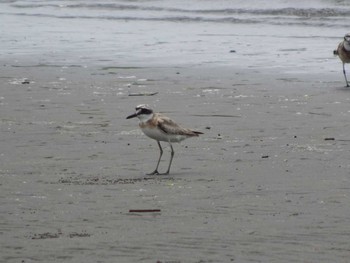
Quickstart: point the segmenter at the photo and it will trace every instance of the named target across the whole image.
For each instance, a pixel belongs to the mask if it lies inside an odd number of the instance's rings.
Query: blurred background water
[[[24,1],[2,0],[0,4],[0,35],[1,45],[0,50],[2,58],[13,62],[30,61],[40,64],[63,64],[87,66],[91,64],[112,64],[116,66],[146,66],[150,65],[165,66],[208,66],[225,65],[243,67],[281,68],[287,70],[305,72],[305,67],[310,71],[316,72],[333,69],[338,62],[333,57],[332,52],[345,34],[349,31],[350,19],[350,2],[343,0],[271,0],[267,1],[255,0],[166,0],[162,1],[152,0],[106,0],[102,1],[86,0],[67,1],[29,0]]]

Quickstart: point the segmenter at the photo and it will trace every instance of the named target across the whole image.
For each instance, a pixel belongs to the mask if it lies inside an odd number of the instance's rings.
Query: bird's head
[[[136,117],[137,117],[141,120],[139,121],[144,121],[152,117],[153,113],[153,110],[148,106],[149,105],[144,104],[136,106],[136,112],[133,114],[129,115],[126,119],[130,119]]]
[[[345,41],[350,44],[350,33],[346,34],[344,37],[344,41]]]

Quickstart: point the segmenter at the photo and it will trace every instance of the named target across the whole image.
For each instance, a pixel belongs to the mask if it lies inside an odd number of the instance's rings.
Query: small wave
[[[34,3],[26,4],[22,3],[20,4],[13,4],[12,7],[23,9],[48,8],[72,9],[76,10],[77,9],[84,10],[82,9],[95,10],[103,10],[111,12],[116,11],[149,11],[177,13],[207,14],[224,15],[237,15],[241,14],[279,16],[316,17],[329,17],[350,16],[350,9],[343,8],[299,8],[291,7],[266,9],[234,8],[212,9],[192,9],[182,8],[164,7],[150,6],[126,4],[110,3],[90,3],[68,4],[52,4]]]
[[[229,17],[225,18],[209,18],[201,17],[179,16],[174,16],[154,17],[150,17],[128,16],[98,16],[76,15],[61,15],[33,13],[8,13],[0,12],[0,14],[24,16],[46,17],[50,18],[69,19],[87,19],[110,20],[134,21],[154,21],[185,22],[220,22],[243,23],[257,23],[261,21],[257,21],[250,19],[241,19]]]
[[[302,8],[295,6],[296,4],[290,3],[288,7],[283,7],[265,8],[264,6],[254,5],[254,8],[242,8],[242,6],[232,8],[232,4],[222,8],[218,8],[213,5],[203,7],[200,3],[196,4],[195,0],[190,6],[181,6],[180,2],[162,3],[162,6],[157,6],[152,2],[137,1],[132,3],[104,2],[98,2],[90,1],[70,3],[71,2],[38,2],[31,1],[27,2],[15,2],[11,4],[11,11],[6,11],[0,12],[2,14],[21,16],[26,16],[47,17],[61,19],[83,19],[133,21],[187,22],[231,23],[232,24],[254,24],[287,25],[322,27],[348,27],[350,14],[350,6],[331,5],[324,7],[306,7]]]
[[[278,9],[229,9],[207,10],[197,10],[193,12],[208,14],[224,14],[228,15],[243,14],[259,15],[280,16],[287,16],[310,17],[327,17],[346,16],[350,16],[350,10],[347,10],[335,8],[305,8],[307,9],[299,8],[282,8]]]
[[[340,18],[336,21],[325,18],[320,16],[319,19],[312,19],[308,18],[302,19],[291,19],[287,17],[273,17],[269,18],[259,17],[251,18],[223,17],[211,17],[189,16],[162,16],[158,17],[136,16],[114,16],[100,15],[96,16],[82,15],[57,15],[53,14],[31,13],[8,13],[0,12],[0,14],[7,15],[25,16],[44,17],[62,19],[81,19],[104,20],[127,21],[133,21],[176,22],[203,22],[220,23],[243,24],[267,24],[271,25],[294,26],[301,26],[324,27],[348,27],[348,20],[344,20]]]

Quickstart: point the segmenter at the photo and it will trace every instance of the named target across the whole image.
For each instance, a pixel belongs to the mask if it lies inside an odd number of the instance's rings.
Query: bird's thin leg
[[[345,68],[345,63],[343,63],[343,72],[345,79],[346,83],[346,87],[350,87],[347,79]]]
[[[169,164],[169,165],[167,170],[168,171],[163,174],[165,175],[169,174],[170,170],[170,169],[174,155],[174,151],[171,143],[169,141],[169,143],[171,150],[171,156]]]
[[[163,150],[159,141],[157,141],[159,147],[160,153],[157,165],[155,169],[152,173],[146,174],[149,175],[159,175],[158,168],[163,152]]]

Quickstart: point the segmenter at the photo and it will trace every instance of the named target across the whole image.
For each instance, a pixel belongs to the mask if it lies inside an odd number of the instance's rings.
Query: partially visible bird
[[[343,64],[343,72],[345,79],[346,83],[346,87],[350,87],[349,83],[347,79],[345,68],[345,63],[350,63],[350,33],[349,33],[344,36],[344,40],[340,43],[339,44],[337,50],[334,50],[334,55],[338,55]]]
[[[163,152],[163,150],[161,146],[160,141],[168,142],[170,146],[171,150],[171,156],[167,171],[162,174],[169,174],[174,154],[174,151],[171,143],[176,142],[180,142],[190,137],[198,137],[203,132],[196,131],[189,129],[181,127],[171,119],[159,113],[154,113],[152,109],[147,105],[143,104],[137,106],[135,113],[127,117],[127,119],[138,117],[139,121],[139,126],[145,135],[157,141],[160,153],[157,165],[155,169],[150,175],[161,174],[158,172],[158,168]]]

